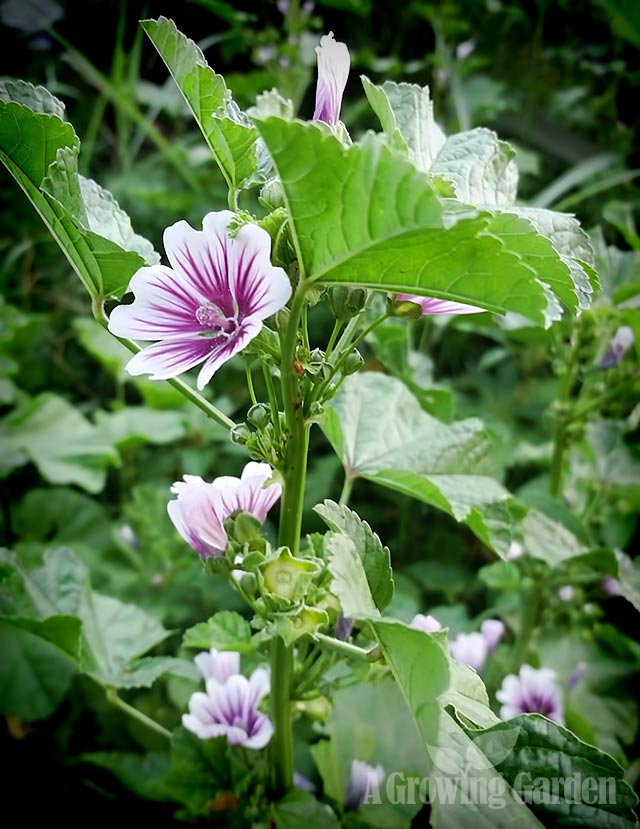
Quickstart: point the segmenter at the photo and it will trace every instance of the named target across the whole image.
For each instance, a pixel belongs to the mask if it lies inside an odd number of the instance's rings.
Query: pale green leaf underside
[[[332,577],[331,590],[339,599],[344,616],[348,618],[363,619],[379,617],[380,613],[373,600],[362,561],[352,539],[342,532],[330,532],[325,535],[325,549],[328,555],[328,570]]]
[[[141,25],[153,43],[187,102],[229,186],[233,188],[240,188],[252,182],[258,173],[257,145],[258,133],[233,102],[223,77],[210,68],[199,47],[179,31],[171,20],[161,16],[158,20],[144,20]]]
[[[546,238],[538,234],[527,220],[506,212],[479,210],[440,197],[438,184],[399,153],[388,148],[380,137],[369,134],[359,143],[347,148],[321,126],[270,118],[257,123],[281,177],[304,272],[308,277],[327,283],[356,284],[380,290],[429,295],[473,304],[499,312],[514,311],[543,324],[548,303],[541,281],[549,285],[568,308],[577,306],[570,270]]]

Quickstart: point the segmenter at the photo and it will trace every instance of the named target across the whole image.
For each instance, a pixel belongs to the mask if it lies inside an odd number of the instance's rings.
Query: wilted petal
[[[317,54],[318,72],[314,120],[320,120],[332,126],[336,126],[339,120],[342,98],[348,77],[350,62],[349,52],[346,44],[335,41],[333,31],[321,38],[320,45],[314,48]]]
[[[396,294],[396,299],[403,302],[411,302],[420,306],[423,316],[432,315],[455,315],[472,314],[484,312],[485,309],[462,303],[430,297],[407,294]]]

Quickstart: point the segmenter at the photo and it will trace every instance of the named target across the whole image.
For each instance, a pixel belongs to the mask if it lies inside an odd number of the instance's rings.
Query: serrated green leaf
[[[317,505],[314,509],[332,530],[346,534],[352,540],[361,559],[373,601],[381,612],[387,606],[393,597],[394,588],[389,549],[384,546],[367,522],[362,520],[357,514],[344,505],[339,505],[332,501],[326,499],[323,504]]]
[[[90,295],[121,295],[133,273],[146,263],[134,250],[140,249],[152,260],[157,261],[149,243],[131,232],[125,249],[108,237],[114,236],[114,224],[124,228],[124,214],[112,198],[108,211],[103,200],[101,214],[93,211],[95,198],[91,194],[98,187],[93,183],[86,188],[88,205],[80,195],[82,188],[77,173],[78,139],[72,127],[61,120],[62,104],[50,95],[31,85],[3,81],[0,85],[0,158],[34,206]]]
[[[328,558],[327,568],[332,577],[331,590],[340,601],[342,612],[346,618],[363,619],[379,617],[380,613],[373,600],[367,579],[363,563],[353,540],[346,534],[339,532],[330,532],[325,535],[325,548]]]
[[[581,741],[567,729],[539,715],[529,713],[479,732],[467,731],[473,741],[482,744],[483,753],[498,766],[500,773],[516,790],[546,827],[576,826],[606,829],[628,829],[639,824],[633,812],[638,800],[630,786],[625,782],[622,769],[610,756]],[[515,744],[507,756],[492,756],[493,747],[497,744],[486,738],[503,734],[511,731],[518,735]],[[573,778],[574,784],[564,785]]]
[[[30,721],[46,718],[56,709],[64,697],[74,676],[78,671],[78,661],[81,639],[81,625],[78,619],[63,614],[44,620],[25,618],[0,618],[0,651],[2,655],[2,671],[0,675],[0,711]]]
[[[236,189],[248,186],[254,181],[264,178],[264,172],[259,169],[258,159],[257,132],[248,119],[236,106],[222,76],[210,68],[200,48],[178,30],[172,20],[161,17],[157,20],[145,20],[140,23],[162,58],[188,104],[230,188]]]
[[[538,234],[527,221],[512,214],[466,208],[451,200],[442,200],[436,181],[415,169],[411,162],[387,147],[379,136],[368,134],[361,141],[347,148],[322,126],[270,118],[257,123],[283,184],[302,267],[306,276],[324,283],[355,284],[380,290],[428,295],[477,305],[498,312],[514,311],[542,325],[549,305],[543,284],[552,288],[570,309],[577,305],[571,275],[548,239]]]
[[[490,449],[482,423],[475,418],[446,425],[427,414],[402,382],[395,378],[373,372],[354,375],[345,381],[339,394],[330,404],[323,429],[343,463],[347,475],[352,478],[362,477],[430,504],[463,522],[486,544],[505,557],[512,538],[512,523],[525,513],[505,488],[484,473],[490,470]]]
[[[46,479],[54,483],[65,484],[73,483],[91,492],[99,492],[104,486],[107,468],[118,462],[118,456],[113,446],[100,431],[82,416],[80,412],[63,399],[53,394],[46,393],[22,402],[0,425],[0,458],[11,451],[20,450],[23,454],[23,462],[32,461]]]
[[[381,87],[373,85],[365,76],[361,76],[367,98],[377,116],[386,135],[397,149],[407,152],[409,158],[419,171],[428,172],[445,141],[445,136],[435,121],[429,88],[414,84],[385,81]]]
[[[202,649],[233,650],[245,653],[254,650],[250,624],[244,617],[233,611],[221,611],[213,616],[206,622],[200,623],[188,629],[185,633],[183,639],[183,646],[186,647]]]
[[[518,170],[514,160],[516,152],[506,142],[500,141],[495,133],[485,128],[477,128],[472,130],[456,134],[448,137],[439,151],[430,170],[431,173],[442,175],[453,183],[457,199],[467,204],[486,207],[510,207],[515,202],[518,182]]]

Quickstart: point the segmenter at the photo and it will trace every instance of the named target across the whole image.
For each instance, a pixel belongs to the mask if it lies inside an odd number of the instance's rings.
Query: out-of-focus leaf
[[[232,650],[246,653],[254,650],[251,638],[251,629],[248,621],[239,614],[232,611],[222,611],[217,613],[206,622],[200,623],[188,629],[185,633],[183,639],[183,646],[203,650],[213,648],[220,650]]]
[[[299,829],[302,825],[308,829],[339,829],[338,818],[328,805],[320,802],[309,792],[294,789],[282,799],[272,805],[271,810],[276,829]]]
[[[172,800],[165,789],[164,778],[170,767],[170,761],[167,754],[159,752],[153,752],[143,755],[119,751],[107,752],[89,752],[82,755],[79,760],[105,769],[112,773],[126,788],[145,800],[160,801]]]
[[[209,814],[209,806],[215,800],[216,796],[229,789],[231,780],[230,762],[227,742],[224,737],[202,740],[183,728],[178,728],[173,734],[171,748],[171,767],[165,779],[166,789],[171,798],[180,802],[194,815]]]

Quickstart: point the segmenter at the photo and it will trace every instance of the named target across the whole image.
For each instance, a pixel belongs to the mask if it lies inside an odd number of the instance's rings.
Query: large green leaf
[[[325,537],[325,548],[328,558],[327,568],[332,577],[331,590],[339,598],[343,614],[348,618],[363,619],[379,617],[380,613],[372,597],[363,563],[355,544],[351,537],[342,532],[328,532]]]
[[[421,739],[430,781],[431,825],[440,829],[494,827],[537,827],[541,825],[504,782],[480,749],[474,745],[455,719],[441,707],[451,683],[448,658],[436,638],[395,621],[371,621],[371,626],[402,692]],[[500,790],[500,809],[495,809],[494,800],[482,796],[481,791],[492,792]]]
[[[45,393],[31,399],[25,399],[0,425],[0,458],[14,457],[13,466],[32,461],[38,468],[43,477],[53,483],[78,485],[91,492],[99,492],[105,484],[107,467],[118,463],[119,457],[111,443],[106,439],[102,432],[85,419],[81,413],[62,398],[50,393]],[[20,457],[14,456],[18,449]]]
[[[59,615],[43,620],[28,618],[0,618],[0,651],[2,655],[2,671],[0,675],[0,711],[31,721],[46,718],[57,708],[67,691],[73,677],[78,671],[78,662],[81,640],[81,623],[73,616]]]
[[[11,562],[21,577],[38,616],[45,619],[63,614],[77,617],[82,622],[83,642],[81,665],[83,670],[102,684],[123,687],[150,685],[161,673],[177,671],[184,675],[186,669],[176,665],[174,660],[162,664],[162,671],[159,663],[134,661],[169,634],[157,620],[133,605],[125,604],[116,599],[92,591],[88,571],[85,565],[68,550],[58,549],[45,554],[43,567],[33,571],[26,571],[14,558]]]
[[[390,562],[390,553],[388,548],[384,546],[367,522],[362,520],[357,514],[346,506],[337,504],[329,499],[313,508],[333,531],[346,534],[354,543],[357,552],[361,559],[372,598],[379,610],[384,610],[393,597],[393,577]]]
[[[128,218],[110,195],[89,180],[81,180],[77,173],[78,139],[71,125],[62,121],[63,105],[43,88],[20,82],[5,81],[0,84],[0,158],[34,206],[91,296],[121,294],[133,273],[141,266],[157,262],[158,258],[149,242],[133,233]]]
[[[162,17],[157,20],[144,20],[141,24],[162,58],[188,104],[230,188],[239,189],[263,178],[264,170],[259,170],[258,147],[258,133],[247,118],[235,104],[222,76],[217,74],[209,66],[200,48],[178,30],[172,20]]]
[[[475,304],[497,312],[515,311],[538,323],[544,323],[549,304],[547,294],[550,287],[570,309],[578,305],[569,268],[564,264],[548,239],[538,234],[527,220],[508,213],[470,208],[442,197],[443,188],[437,179],[417,170],[409,160],[386,146],[382,138],[368,133],[361,142],[347,148],[323,126],[270,118],[257,123],[281,178],[305,276],[327,283],[357,284],[375,289],[428,295]]]
[[[482,422],[474,418],[446,425],[424,412],[416,399],[399,379],[373,372],[358,374],[348,378],[327,412],[323,429],[344,464],[346,474],[352,478],[362,477],[420,500],[446,512],[459,521],[464,521],[478,537],[502,555],[506,555],[511,539],[512,520],[525,512],[500,484],[484,473],[490,470],[490,448]]]
[[[501,774],[517,791],[548,829],[559,827],[590,827],[604,829],[628,829],[639,824],[633,812],[638,800],[630,786],[625,782],[622,769],[609,755],[581,741],[567,729],[539,715],[521,716],[481,732],[468,731],[469,736],[481,746],[487,758],[497,765]],[[499,742],[487,738],[508,733],[517,734],[513,748],[506,755],[493,756]]]

